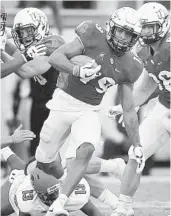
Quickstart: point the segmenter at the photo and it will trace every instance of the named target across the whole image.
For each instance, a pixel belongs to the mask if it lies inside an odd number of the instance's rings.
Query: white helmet
[[[53,176],[48,174],[36,167],[32,170],[30,175],[31,177],[31,181],[32,185],[38,196],[44,204],[48,205],[49,206],[58,198],[60,191],[60,185],[59,180],[54,177]]]
[[[140,18],[140,22],[142,26],[142,30],[143,28],[144,27],[153,26],[153,34],[151,35],[143,35],[143,31],[141,36],[142,38],[144,43],[150,45],[148,44],[152,44],[156,42],[165,36],[165,34],[169,31],[170,25],[170,19],[168,11],[162,4],[150,2],[141,6],[138,11]]]
[[[14,22],[12,34],[15,42],[17,46],[20,50],[24,49],[33,44],[33,42],[37,42],[41,40],[44,36],[48,35],[49,31],[49,25],[47,17],[44,12],[36,8],[26,8],[24,9],[23,9],[17,13],[14,19]],[[31,43],[24,43],[23,41],[23,37],[20,31],[29,27],[30,28],[31,26],[31,31],[29,31],[29,36],[33,37],[31,38],[33,39],[29,42]]]
[[[130,50],[135,44],[139,38],[141,31],[138,14],[136,10],[132,8],[128,7],[124,7],[117,10],[117,11],[112,14],[107,24],[107,40],[108,42],[115,51],[117,56],[121,56],[122,55],[126,52]],[[115,35],[117,27],[118,28],[120,28],[132,34],[132,38],[130,42],[128,43],[126,43],[121,40],[116,39]]]

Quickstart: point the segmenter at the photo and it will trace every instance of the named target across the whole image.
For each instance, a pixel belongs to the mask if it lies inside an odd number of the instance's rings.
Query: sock
[[[118,203],[118,199],[110,190],[106,188],[101,194],[98,199],[109,206],[113,209],[115,209]]]
[[[12,154],[16,154],[8,147],[4,147],[6,148],[1,149],[1,154],[3,157],[6,162],[7,160]]]
[[[109,172],[114,172],[117,167],[117,162],[114,161],[116,160],[106,160],[102,159],[101,165],[100,172],[105,172],[109,173],[107,172],[111,173]]]
[[[119,205],[125,208],[127,208],[131,207],[132,201],[132,197],[126,195],[120,194],[119,199]]]
[[[60,208],[64,208],[65,203],[67,202],[68,198],[65,194],[59,194],[58,198],[55,200],[51,206],[51,208],[54,208],[54,213],[56,208],[57,210]]]

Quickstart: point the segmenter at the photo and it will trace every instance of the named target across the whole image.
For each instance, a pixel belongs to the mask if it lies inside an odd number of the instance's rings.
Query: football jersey
[[[167,33],[165,37],[162,39],[160,45],[159,43],[160,49],[156,52],[149,46],[144,47],[137,52],[138,56],[143,60],[144,64],[144,66],[148,72],[150,77],[152,77],[154,80],[159,86],[159,100],[161,104],[168,108],[170,108],[170,101],[171,81],[170,62],[170,33]]]
[[[117,84],[129,83],[133,83],[137,80],[143,69],[143,64],[139,58],[131,52],[128,52],[123,55],[124,56],[118,57],[115,55],[114,51],[108,43],[106,37],[106,31],[99,25],[91,21],[85,21],[78,26],[75,31],[82,44],[84,48],[83,54],[88,56],[95,60],[98,65],[101,65],[101,69],[96,78],[87,82],[83,79],[70,75],[68,76],[68,80],[67,84],[62,87],[63,90],[75,98],[84,102],[88,104],[95,105],[99,105],[106,90],[111,86]]]
[[[14,179],[9,193],[9,199],[11,204],[17,215],[21,212],[30,214],[32,216],[41,216],[45,215],[49,208],[49,206],[45,205],[38,196],[31,183],[30,176],[31,175],[24,175],[24,171],[22,174],[19,170],[16,170],[12,172],[16,174],[17,178]],[[66,204],[64,208],[70,212],[75,211],[80,209],[88,202],[90,195],[90,188],[86,180],[82,179],[68,199]]]

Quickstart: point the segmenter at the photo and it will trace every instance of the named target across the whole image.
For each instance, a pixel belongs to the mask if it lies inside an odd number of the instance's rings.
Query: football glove
[[[96,60],[92,60],[92,61],[82,66],[80,66],[80,67],[76,65],[73,70],[73,75],[76,76],[80,77],[82,79],[80,79],[84,84],[85,82],[85,84],[91,80],[96,78],[97,77],[101,75],[102,74],[98,72],[101,70],[101,65],[97,65],[95,61]]]
[[[24,60],[27,61],[25,62],[30,61],[39,56],[43,56],[46,55],[46,51],[44,50],[46,50],[46,46],[43,44],[38,44],[40,45],[36,45],[32,46],[25,50],[23,54],[22,53]]]

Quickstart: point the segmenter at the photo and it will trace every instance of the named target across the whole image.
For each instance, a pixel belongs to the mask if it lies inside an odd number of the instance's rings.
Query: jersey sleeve
[[[77,35],[84,49],[90,47],[94,46],[93,45],[93,36],[95,24],[91,21],[85,21],[83,22],[76,27],[75,32]]]
[[[136,55],[132,53],[132,55],[130,61],[129,60],[130,64],[129,62],[130,68],[129,66],[128,70],[129,68],[128,75],[129,73],[128,82],[132,83],[136,82],[139,77],[141,74],[144,68],[144,65],[142,60]]]

